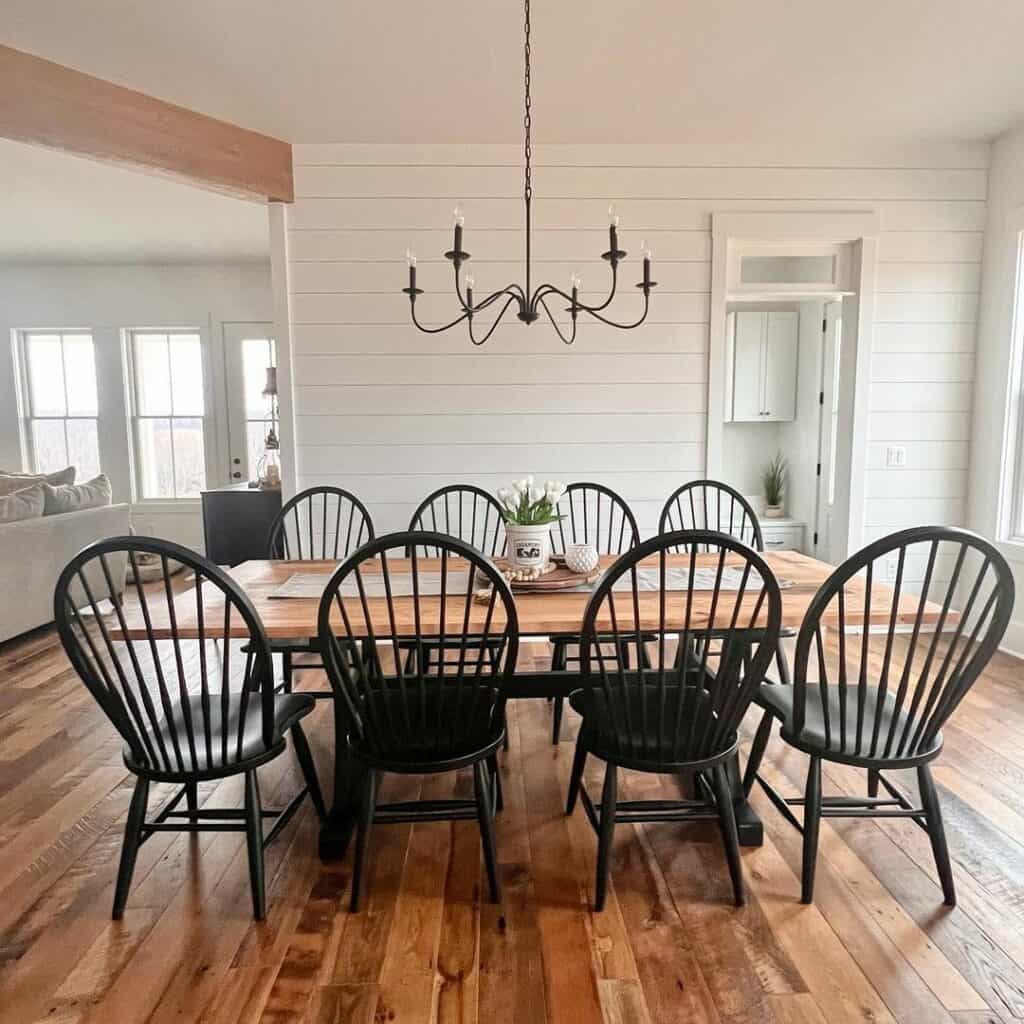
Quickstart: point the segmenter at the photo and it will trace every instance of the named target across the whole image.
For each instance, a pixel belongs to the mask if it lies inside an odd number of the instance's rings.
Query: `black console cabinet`
[[[280,490],[262,490],[242,484],[203,491],[201,495],[206,556],[218,565],[235,565],[248,560],[267,558],[267,542],[270,525],[282,506]]]

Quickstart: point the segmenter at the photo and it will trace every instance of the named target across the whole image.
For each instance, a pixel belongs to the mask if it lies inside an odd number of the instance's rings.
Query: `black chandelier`
[[[525,230],[525,287],[513,283],[479,301],[474,301],[474,277],[467,273],[464,290],[460,278],[461,267],[470,260],[470,254],[461,248],[464,220],[461,209],[456,206],[453,247],[443,255],[453,264],[455,294],[463,313],[441,327],[425,327],[416,317],[416,297],[424,292],[416,284],[416,257],[410,250],[406,253],[409,277],[408,286],[402,291],[409,296],[412,322],[424,333],[440,333],[466,320],[470,339],[474,345],[480,346],[488,340],[512,304],[517,304],[517,318],[528,325],[538,320],[542,308],[561,340],[568,346],[575,341],[578,315],[582,311],[604,324],[623,329],[632,329],[643,323],[648,313],[650,290],[657,285],[650,277],[651,253],[642,242],[643,279],[635,286],[643,290],[644,304],[642,315],[633,323],[616,323],[602,314],[616,295],[618,265],[628,254],[618,247],[617,231],[619,220],[613,206],[609,207],[609,249],[601,256],[611,267],[611,286],[609,294],[599,305],[588,305],[579,300],[580,276],[572,274],[570,293],[550,284],[541,284],[531,291],[531,211],[532,189],[531,177],[530,0],[525,0],[524,91],[525,165],[524,176]],[[565,310],[571,315],[571,334],[564,334],[547,303],[553,296],[569,303]],[[505,298],[496,317],[481,338],[474,334],[474,317],[496,303]]]

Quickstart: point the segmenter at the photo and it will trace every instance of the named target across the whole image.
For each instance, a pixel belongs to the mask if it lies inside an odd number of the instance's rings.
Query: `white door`
[[[794,420],[796,416],[799,319],[798,312],[768,312],[765,333],[765,373],[763,419],[777,422]]]
[[[814,556],[835,565],[845,558],[846,552],[839,549],[834,524],[847,514],[847,509],[839,507],[848,499],[848,488],[837,486],[837,459],[840,404],[840,372],[842,349],[842,303],[834,301],[826,304],[824,310],[819,446],[816,519],[812,541]]]
[[[231,483],[256,480],[257,464],[263,452],[267,433],[271,426],[277,431],[279,426],[271,416],[277,412],[271,398],[263,394],[266,384],[268,367],[276,367],[276,353],[269,323],[225,323],[224,328],[225,368],[228,418],[228,436],[229,476]]]
[[[733,352],[733,399],[732,420],[737,421],[764,421],[764,340],[765,314],[761,312],[736,312],[735,317],[735,326]]]

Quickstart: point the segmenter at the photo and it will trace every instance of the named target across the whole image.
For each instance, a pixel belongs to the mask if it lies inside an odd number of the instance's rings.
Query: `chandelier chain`
[[[525,0],[525,5],[524,82],[525,91],[524,108],[524,125],[525,133],[524,150],[525,162],[524,185],[524,197],[528,202],[532,196],[531,151],[531,130],[532,126],[531,109],[531,85],[530,0]]]

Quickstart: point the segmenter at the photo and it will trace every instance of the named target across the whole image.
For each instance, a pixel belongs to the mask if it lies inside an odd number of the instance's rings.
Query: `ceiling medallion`
[[[575,341],[578,315],[584,313],[609,326],[630,330],[644,322],[648,314],[650,290],[657,285],[650,277],[651,253],[642,242],[643,278],[636,286],[643,290],[644,302],[642,315],[633,323],[618,323],[602,315],[616,295],[618,266],[628,255],[618,247],[617,229],[619,221],[613,206],[609,208],[609,248],[601,257],[611,265],[611,291],[601,304],[589,305],[579,300],[580,277],[573,273],[569,293],[551,284],[541,284],[531,291],[532,270],[531,259],[531,104],[530,81],[530,0],[525,0],[524,91],[525,164],[524,171],[525,237],[525,287],[515,282],[478,301],[474,299],[474,276],[468,272],[463,283],[460,276],[463,265],[470,260],[470,254],[462,249],[464,219],[460,207],[455,209],[454,238],[452,249],[443,255],[453,264],[455,294],[462,311],[455,319],[439,327],[425,327],[416,317],[416,297],[424,293],[416,284],[416,256],[407,250],[408,286],[402,290],[409,298],[412,322],[423,332],[433,334],[448,330],[465,320],[472,344],[480,346],[488,340],[510,307],[515,303],[517,319],[529,325],[540,318],[542,310],[561,340],[568,345]],[[498,313],[481,337],[474,332],[474,317],[505,299]],[[569,302],[565,310],[571,317],[571,333],[565,333],[556,321],[548,300]]]

